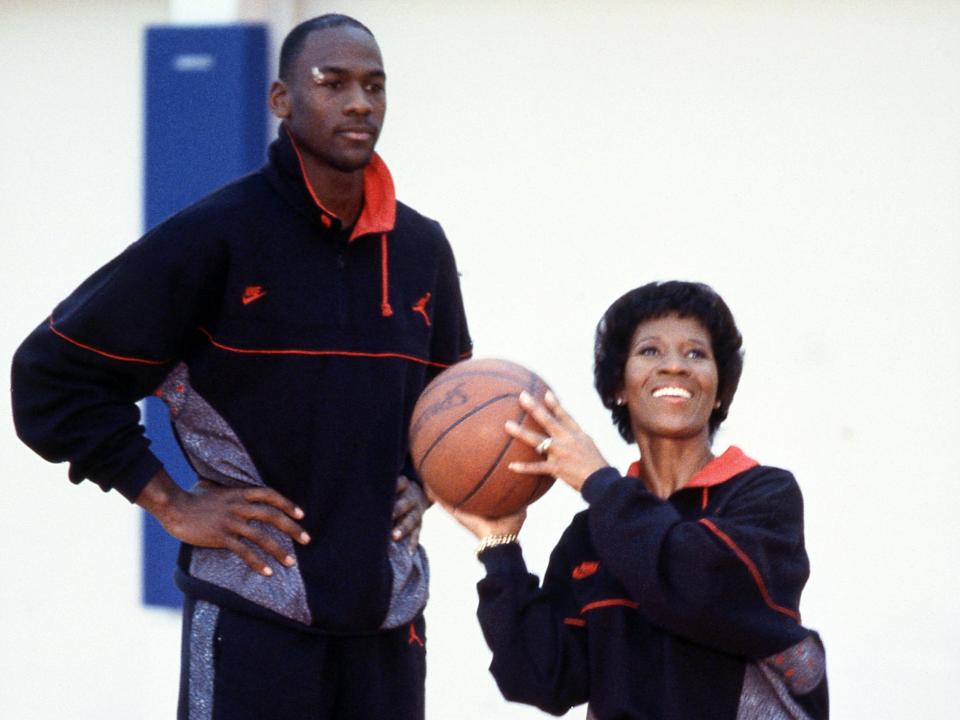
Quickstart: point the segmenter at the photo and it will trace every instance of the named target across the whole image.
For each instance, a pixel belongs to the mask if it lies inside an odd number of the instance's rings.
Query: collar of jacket
[[[351,242],[357,238],[369,235],[379,235],[381,275],[380,302],[380,312],[383,317],[391,317],[393,312],[390,300],[390,283],[388,235],[394,228],[396,217],[396,199],[392,178],[385,164],[375,152],[370,162],[364,170],[364,194],[362,210],[348,238]],[[287,199],[296,210],[338,237],[343,230],[342,221],[324,206],[316,194],[306,173],[301,152],[288,128],[282,122],[278,130],[278,137],[269,147],[269,161],[264,174],[281,195]]]
[[[323,205],[310,183],[305,170],[301,152],[285,124],[281,123],[278,129],[278,137],[270,146],[267,174],[280,193],[302,214],[317,222],[328,231],[340,232],[344,225],[337,216]],[[365,235],[387,233],[393,230],[396,218],[396,200],[393,180],[388,168],[380,156],[375,153],[364,171],[364,198],[361,213],[349,236],[350,241]]]
[[[757,461],[749,457],[736,446],[731,446],[722,454],[712,459],[692,477],[690,481],[680,489],[716,486],[753,467],[760,465]],[[629,468],[627,474],[632,477],[639,477],[639,461],[635,461]]]

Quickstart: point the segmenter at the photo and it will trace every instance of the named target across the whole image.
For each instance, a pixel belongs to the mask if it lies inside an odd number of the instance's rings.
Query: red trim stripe
[[[341,350],[274,349],[251,349],[234,347],[216,341],[206,328],[199,329],[208,339],[212,345],[222,350],[241,354],[258,355],[288,355],[311,356],[338,356],[372,358],[397,358],[430,366],[442,368],[450,367],[450,364],[438,363],[414,356],[398,353],[387,352],[375,353]]]
[[[120,355],[108,352],[80,342],[68,336],[56,328],[54,322],[52,314],[49,319],[49,328],[54,334],[77,347],[107,358],[120,361],[134,363],[156,366],[164,365],[170,362],[169,360],[153,360],[129,356]]]
[[[771,609],[788,616],[800,623],[800,617],[799,613],[775,603],[768,592],[758,569],[752,560],[727,534],[722,531],[710,520],[704,518],[697,521],[705,526],[730,548],[745,565],[753,578],[764,601]]]
[[[608,607],[620,606],[635,609],[639,607],[639,604],[626,598],[610,598],[591,602],[581,608],[578,614],[583,615],[593,610]],[[564,624],[582,627],[586,625],[586,620],[579,618],[572,618],[568,617],[563,619]]]
[[[595,609],[613,606],[623,606],[635,609],[639,607],[638,603],[625,598],[613,598],[591,602],[581,608],[580,613],[582,615],[590,611]]]

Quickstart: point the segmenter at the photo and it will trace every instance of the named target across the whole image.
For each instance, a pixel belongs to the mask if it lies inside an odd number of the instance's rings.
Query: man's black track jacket
[[[263,480],[305,510],[303,523],[313,542],[296,548],[314,630],[335,633],[376,632],[390,600],[391,570],[386,554],[397,475],[409,469],[406,430],[412,407],[428,379],[471,352],[453,253],[439,225],[395,200],[390,175],[377,155],[365,173],[365,205],[352,233],[313,199],[291,138],[282,126],[264,169],[235,181],[162,223],[85,281],[31,334],[15,354],[12,377],[14,415],[19,436],[50,462],[69,461],[71,481],[91,480],[133,500],[161,466],[143,435],[137,401],[153,392],[177,364],[186,363],[193,388],[225,419],[247,450]],[[199,582],[190,591],[222,602],[245,604]],[[181,572],[190,566],[181,553]]]

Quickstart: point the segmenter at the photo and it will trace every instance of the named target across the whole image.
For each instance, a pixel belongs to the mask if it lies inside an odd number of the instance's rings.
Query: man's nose
[[[358,83],[351,85],[348,91],[349,93],[344,109],[345,114],[368,115],[372,110],[372,106],[362,86]]]

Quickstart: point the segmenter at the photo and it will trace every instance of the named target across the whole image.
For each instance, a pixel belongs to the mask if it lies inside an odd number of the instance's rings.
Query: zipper
[[[338,326],[343,329],[347,324],[345,295],[347,286],[346,271],[346,242],[341,239],[337,241],[336,270],[335,276],[336,310]]]

